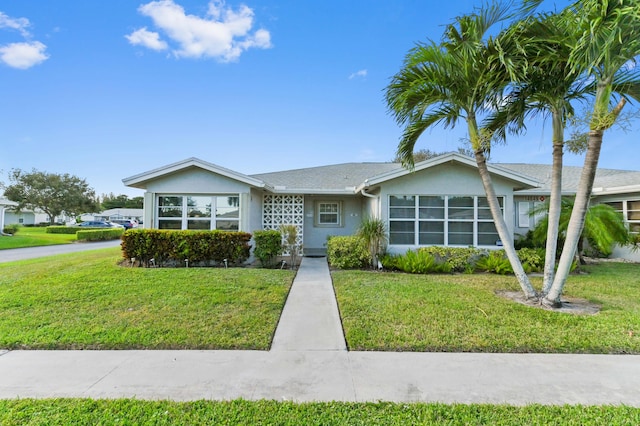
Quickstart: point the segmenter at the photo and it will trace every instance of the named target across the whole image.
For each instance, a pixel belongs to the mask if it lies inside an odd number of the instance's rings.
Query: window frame
[[[493,218],[487,218],[481,213],[488,209],[487,197],[482,195],[468,195],[408,194],[389,194],[387,208],[388,237],[390,246],[411,246],[416,247],[425,246],[478,247],[498,247],[499,236]],[[413,243],[399,242],[394,242],[393,237],[394,223],[404,223],[403,227],[407,227],[405,238],[413,232]],[[423,214],[429,209],[436,209],[428,203],[427,198],[438,198],[442,200],[442,214],[437,217],[428,217]],[[481,228],[487,228],[486,224],[492,224],[496,238],[495,245],[479,244],[480,240],[489,233]],[[454,205],[449,201],[458,199],[464,203],[463,198],[472,198],[472,207],[461,205]],[[471,236],[471,243],[458,243],[454,244],[449,241],[456,237],[465,238],[465,234]],[[498,196],[504,219],[505,211],[506,196]],[[438,228],[433,224],[441,224],[442,232],[427,232],[425,228]],[[402,204],[402,200],[413,199],[413,206]],[[438,239],[439,242],[423,242],[426,238]],[[393,205],[393,198],[400,200],[400,204]],[[464,215],[461,217],[455,217],[456,212]],[[409,211],[413,211],[413,215],[408,215]],[[468,228],[471,223],[471,230],[462,228]],[[395,234],[403,233],[399,230]],[[460,232],[454,229],[461,228]],[[404,216],[398,214],[399,210]],[[469,210],[465,216],[465,210]],[[441,234],[441,238],[436,237]]]
[[[240,201],[240,193],[226,194],[172,194],[156,194],[155,225],[157,229],[190,230],[210,230],[239,231],[241,226],[240,220],[242,207]],[[236,217],[225,217],[218,214],[218,198],[236,197],[238,204]],[[190,198],[197,198],[205,201],[205,204],[197,203],[197,207],[205,207],[205,214],[196,216],[190,216],[193,211],[194,205],[189,203]],[[174,197],[180,199],[180,205],[170,206],[165,206],[161,204],[162,198],[167,198]],[[160,211],[171,208],[172,206],[176,212],[180,209],[180,215],[172,216],[161,216]],[[237,224],[234,229],[222,229],[217,225],[223,223]],[[163,224],[168,224],[173,223],[174,227],[163,227]],[[196,226],[199,224],[207,224],[202,227]],[[206,203],[207,198],[211,203]],[[226,205],[221,208],[229,208]],[[175,225],[179,223],[179,227]]]
[[[344,226],[343,215],[343,208],[342,201],[328,200],[319,200],[315,202],[315,208],[314,223],[315,227],[322,227],[329,228],[334,227],[336,228]],[[322,221],[322,215],[330,215],[335,216],[336,222],[328,222]],[[335,206],[336,212],[321,211],[323,205],[331,205]]]

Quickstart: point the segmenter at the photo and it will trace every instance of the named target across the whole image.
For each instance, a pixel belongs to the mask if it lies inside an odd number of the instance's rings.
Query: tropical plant
[[[584,228],[577,246],[577,254],[580,264],[585,264],[583,256],[586,242],[605,256],[610,256],[614,244],[626,245],[632,243],[632,238],[624,222],[622,214],[607,204],[597,204],[589,206],[585,218]],[[562,207],[559,222],[559,232],[558,237],[563,243],[566,236],[570,218],[574,203],[574,199],[564,197],[562,201]],[[533,231],[533,240],[539,244],[544,244],[547,234],[548,220],[545,216],[536,226]],[[544,209],[544,204],[538,208],[533,210],[532,214]]]
[[[586,155],[561,255],[553,282],[543,301],[546,305],[555,306],[561,305],[560,299],[582,234],[605,131],[613,125],[629,99],[640,100],[640,71],[634,64],[640,52],[640,3],[636,0],[582,0],[573,4],[563,11],[562,18],[568,22],[566,27],[572,29],[576,35],[574,44],[570,45],[569,65],[574,73],[582,74],[592,79],[595,90],[595,99],[590,121]]]
[[[365,242],[369,251],[371,258],[371,265],[374,269],[378,266],[379,258],[385,251],[387,240],[387,231],[385,223],[382,219],[372,218],[366,218],[361,223],[357,233]]]
[[[282,237],[282,243],[284,252],[288,253],[290,257],[291,267],[292,269],[296,267],[298,260],[298,256],[300,251],[300,247],[297,241],[297,236],[298,234],[296,225],[290,224],[284,224],[279,227]]]
[[[282,253],[282,236],[280,232],[276,230],[258,230],[253,232],[253,237],[255,244],[254,255],[260,262],[263,267],[268,268],[274,267],[276,258]]]
[[[486,155],[490,152],[493,133],[487,128],[479,127],[478,120],[487,113],[495,99],[501,98],[501,94],[509,82],[510,77],[503,67],[495,63],[492,54],[496,49],[495,43],[486,35],[493,26],[514,17],[513,2],[493,4],[480,9],[475,13],[456,18],[453,24],[447,25],[441,44],[431,41],[419,44],[407,54],[402,68],[392,79],[386,90],[386,98],[389,109],[404,130],[396,152],[404,166],[410,169],[414,168],[413,157],[414,148],[418,139],[426,129],[441,123],[446,127],[454,127],[459,119],[467,123],[468,136],[495,225],[517,279],[526,297],[532,299],[537,297],[537,293],[528,278],[515,251],[512,235],[504,219],[488,168]]]

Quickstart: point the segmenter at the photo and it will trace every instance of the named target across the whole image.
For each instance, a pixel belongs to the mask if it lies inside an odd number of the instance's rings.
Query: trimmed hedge
[[[46,233],[59,234],[76,234],[80,229],[81,228],[69,226],[47,226],[45,230]]]
[[[210,231],[185,231],[142,229],[132,229],[124,233],[122,237],[122,245],[123,257],[128,260],[135,258],[135,263],[139,266],[187,266],[186,259],[190,266],[212,266],[224,264],[226,259],[227,265],[238,265],[249,259],[251,234],[246,232]]]
[[[365,240],[357,236],[333,236],[328,239],[327,244],[327,252],[328,260],[332,267],[343,269],[365,268],[371,264],[371,254],[366,244]]]
[[[76,233],[78,240],[85,241],[103,241],[117,239],[121,237],[124,233],[124,229],[116,228],[94,228],[92,229],[78,230]]]
[[[268,268],[274,267],[276,259],[283,251],[282,244],[282,234],[276,230],[257,230],[259,231],[254,231],[253,236],[255,244],[254,255],[260,262],[263,267]]]

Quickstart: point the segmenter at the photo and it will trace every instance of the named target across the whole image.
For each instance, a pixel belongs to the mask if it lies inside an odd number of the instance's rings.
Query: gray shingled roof
[[[261,180],[276,189],[284,187],[289,190],[295,189],[314,190],[343,191],[347,188],[353,188],[361,184],[368,178],[390,171],[398,169],[402,167],[399,163],[344,163],[333,165],[323,166],[252,175],[250,177]]]
[[[360,185],[366,180],[381,174],[402,169],[402,165],[398,163],[383,162],[379,163],[347,163],[250,175],[250,177],[261,180],[274,189],[322,191],[343,191],[347,188],[351,189]],[[550,192],[552,166],[540,164],[510,163],[495,163],[493,164],[542,182],[541,188],[520,191],[524,193]],[[610,169],[598,169],[593,187],[614,187],[640,184],[640,172]],[[582,167],[566,166],[563,169],[563,192],[568,193],[575,193],[580,177]]]
[[[551,165],[516,163],[499,163],[500,166],[526,175],[539,180],[542,184],[541,188],[528,190],[521,192],[546,192],[550,191],[552,167]],[[582,167],[572,166],[565,166],[563,169],[563,182],[562,187],[564,193],[574,193],[577,189],[580,178]],[[604,179],[617,178],[626,174],[639,173],[622,170],[608,169],[597,169],[594,187],[602,186],[601,183]],[[637,177],[635,183],[640,183],[640,179]]]

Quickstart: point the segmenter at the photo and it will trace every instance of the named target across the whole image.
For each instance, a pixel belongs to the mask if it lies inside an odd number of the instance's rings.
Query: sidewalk
[[[46,246],[30,247],[11,249],[0,250],[0,263],[55,255],[62,254],[99,249],[103,248],[118,247],[121,243],[121,239],[116,240],[93,242],[81,242],[70,244],[61,244]]]
[[[0,351],[0,398],[56,397],[169,399],[182,401],[204,399],[227,400],[241,398],[252,400],[263,399],[303,401],[371,401],[468,403],[545,404],[621,404],[640,407],[640,356],[530,354],[346,352],[326,259],[304,258],[288,299],[275,335],[271,351]],[[327,322],[325,314],[333,319]]]

